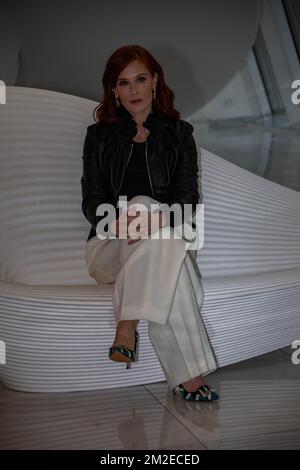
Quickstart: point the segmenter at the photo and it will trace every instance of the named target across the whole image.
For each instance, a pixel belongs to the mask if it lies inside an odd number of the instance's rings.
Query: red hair
[[[117,108],[115,102],[115,96],[112,90],[116,85],[118,77],[122,70],[132,61],[137,60],[144,64],[153,77],[156,71],[158,76],[156,91],[156,98],[152,104],[158,114],[173,119],[180,119],[180,113],[174,107],[174,102],[175,94],[165,82],[164,75],[162,68],[155,58],[144,48],[138,45],[126,45],[116,50],[109,58],[106,64],[102,79],[103,89],[104,90],[99,105],[94,109],[93,116],[96,122],[106,122],[109,124],[121,124],[121,119],[117,112]]]

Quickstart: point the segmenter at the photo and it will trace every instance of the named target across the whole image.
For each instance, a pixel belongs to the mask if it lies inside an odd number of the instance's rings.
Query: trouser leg
[[[170,314],[167,323],[164,325],[149,321],[149,336],[160,362],[170,388],[200,375],[204,376],[216,370],[217,366],[212,348],[203,322],[200,313],[201,306],[204,299],[204,294],[200,279],[198,277],[192,262],[188,253],[182,265],[178,281]]]
[[[162,324],[166,323],[170,312],[177,283],[180,268],[186,254],[182,246],[182,240],[154,239],[149,238],[137,242],[131,245],[129,249],[126,240],[120,240],[120,260],[121,268],[116,279],[113,295],[114,309],[117,315],[117,321],[140,319],[156,322]]]
[[[113,293],[114,312],[117,324],[120,321],[141,319],[155,321],[165,324],[169,315],[177,282],[180,267],[186,254],[183,240],[173,239],[142,239],[129,246],[126,239],[109,239],[101,240],[96,237],[88,242],[86,253],[86,264],[90,275],[96,279],[98,283],[110,283],[115,282]],[[128,206],[142,202],[150,209],[150,205],[159,202],[147,196],[137,196],[130,200]]]
[[[217,368],[211,346],[200,314],[200,310],[204,297],[201,283],[190,257],[190,253],[186,251],[184,241],[180,239],[159,239],[142,239],[131,245],[127,245],[127,240],[118,239],[114,240],[99,240],[100,246],[95,241],[95,255],[99,259],[93,263],[89,261],[89,267],[94,269],[94,276],[98,282],[115,282],[113,294],[114,310],[117,322],[123,320],[144,319],[149,321],[149,336],[162,367],[169,385],[172,389],[176,385],[199,375],[206,375]],[[132,199],[130,203],[138,201],[148,203],[158,202],[146,196],[141,196]],[[108,265],[108,271],[103,275],[103,269]],[[90,248],[90,260],[94,257]]]
[[[86,248],[86,266],[90,276],[96,280],[98,284],[107,283],[114,283],[121,268],[120,264],[119,249],[119,239],[104,239],[102,240],[95,237],[88,241]]]

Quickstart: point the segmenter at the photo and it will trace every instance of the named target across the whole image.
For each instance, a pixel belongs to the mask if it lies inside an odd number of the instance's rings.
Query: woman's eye
[[[145,77],[141,77],[137,80],[140,81],[145,81]],[[121,85],[127,84],[127,82],[125,81],[121,81],[120,84]]]

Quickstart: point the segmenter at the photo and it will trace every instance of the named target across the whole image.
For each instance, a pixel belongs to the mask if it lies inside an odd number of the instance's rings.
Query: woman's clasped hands
[[[123,211],[121,215],[112,224],[111,228],[118,238],[127,239],[128,241],[128,245],[132,244],[142,239],[146,239],[164,225],[166,221],[165,216],[162,211],[153,212],[142,210],[138,210],[135,206],[131,206],[128,211]]]

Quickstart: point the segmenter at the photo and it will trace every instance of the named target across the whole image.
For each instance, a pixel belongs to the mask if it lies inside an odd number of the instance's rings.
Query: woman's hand
[[[129,238],[128,245],[132,244],[138,241],[143,238],[148,238],[151,234],[155,232],[160,228],[165,225],[166,219],[164,214],[160,211],[156,212],[144,211],[143,212],[137,211],[137,215],[131,216],[131,220],[132,220],[142,214],[142,220],[136,228],[134,225],[134,229],[141,234],[138,238],[130,238],[130,232],[128,231]]]
[[[165,225],[166,221],[164,213],[160,211],[155,213],[148,211],[136,211],[133,206],[129,211],[122,213],[120,217],[114,221],[115,223],[114,231],[117,237],[120,237],[120,233],[128,239],[128,245],[135,243],[143,238],[147,238],[153,233],[160,228]],[[138,217],[139,217],[138,225],[134,224],[130,227],[131,222]]]

